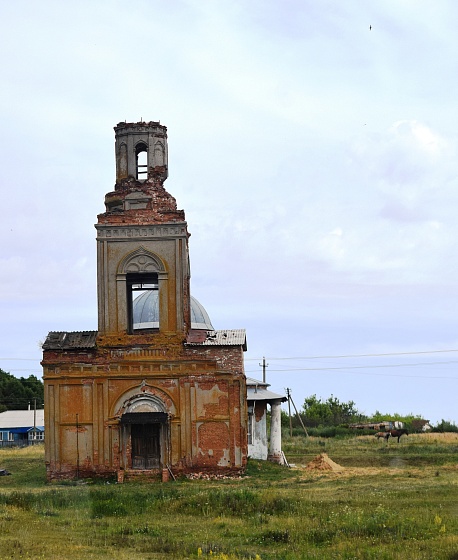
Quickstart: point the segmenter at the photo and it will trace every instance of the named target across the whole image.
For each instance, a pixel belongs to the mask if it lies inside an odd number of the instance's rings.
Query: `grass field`
[[[78,481],[50,485],[45,482],[43,449],[39,447],[12,450],[0,449],[0,468],[7,468],[13,475],[0,477],[0,558],[87,559],[168,559],[211,558],[215,560],[251,559],[255,560],[340,559],[458,560],[458,434],[422,434],[403,437],[400,443],[379,441],[370,436],[323,440],[299,437],[284,440],[285,455],[295,466],[290,469],[251,460],[245,477],[228,480],[182,480],[166,483],[130,482],[122,485],[104,482]],[[342,471],[309,470],[305,466],[322,451],[343,467]]]

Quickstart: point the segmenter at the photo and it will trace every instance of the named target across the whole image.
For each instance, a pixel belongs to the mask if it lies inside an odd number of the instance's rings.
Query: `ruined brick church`
[[[105,212],[97,216],[97,243],[98,331],[49,332],[43,347],[47,476],[49,480],[70,477],[117,476],[119,481],[141,475],[166,480],[171,476],[204,470],[222,472],[244,469],[247,458],[247,396],[243,361],[246,339],[244,330],[215,330],[204,308],[190,293],[189,236],[184,211],[177,209],[176,200],[163,188],[168,172],[167,128],[157,122],[121,123],[115,127],[116,189],[105,196]]]

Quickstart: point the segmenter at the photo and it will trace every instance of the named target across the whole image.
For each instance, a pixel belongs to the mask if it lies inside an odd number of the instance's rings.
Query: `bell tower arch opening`
[[[157,273],[127,273],[126,279],[128,322],[128,328],[130,335],[137,331],[147,329],[159,329],[159,301],[158,294],[159,286]],[[151,299],[154,303],[148,307],[144,304]]]
[[[148,175],[148,148],[146,144],[142,142],[137,144],[135,149],[136,159],[136,179],[139,181],[143,181],[147,179]]]
[[[118,309],[125,309],[126,315],[126,330],[128,334],[134,334],[143,331],[151,331],[158,330],[168,323],[168,312],[166,303],[167,297],[167,280],[168,276],[164,264],[157,255],[141,246],[123,258],[119,265],[117,274],[118,294]]]

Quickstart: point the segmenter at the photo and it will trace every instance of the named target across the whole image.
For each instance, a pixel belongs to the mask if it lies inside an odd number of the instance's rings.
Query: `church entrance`
[[[160,468],[161,458],[160,433],[161,426],[158,422],[153,424],[131,424],[131,431],[132,465],[132,469],[139,469],[143,470]]]
[[[163,468],[168,462],[169,451],[168,448],[168,417],[166,413],[162,412],[130,412],[122,415],[121,419],[123,447],[123,458],[122,463],[128,468],[136,470],[154,470]]]

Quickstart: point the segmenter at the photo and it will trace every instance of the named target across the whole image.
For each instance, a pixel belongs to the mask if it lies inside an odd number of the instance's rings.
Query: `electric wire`
[[[359,372],[354,370],[367,370],[385,368],[409,368],[439,366],[444,366],[458,363],[458,360],[449,360],[445,361],[438,361],[407,363],[385,364],[345,365],[334,366],[318,365],[311,367],[269,368],[269,374],[275,373],[296,372],[339,371],[345,373],[372,376],[401,377],[424,379],[449,379],[454,380],[458,379],[456,376],[424,375],[417,375],[393,374],[369,372]],[[458,349],[444,349],[442,350],[423,350],[407,352],[398,352],[355,354],[327,355],[292,357],[268,357],[269,361],[286,361],[317,360],[361,358],[377,358],[395,356],[431,355],[445,353],[451,353],[458,352]],[[259,373],[259,370],[254,370],[250,369],[245,372],[251,374]],[[260,358],[246,358],[245,362],[260,360]]]
[[[291,357],[269,357],[268,360],[299,360],[322,359],[358,358],[361,357],[380,357],[389,356],[412,355],[432,354],[443,353],[451,353],[458,352],[458,349],[445,349],[441,350],[428,350],[396,352],[376,353],[354,354],[330,355],[307,356]],[[41,360],[41,357],[35,358],[0,357],[0,361],[37,361]],[[259,358],[245,358],[245,361],[256,361],[264,359],[261,357]]]
[[[385,377],[404,378],[425,379],[445,379],[458,380],[458,377],[450,376],[434,376],[412,375],[399,374],[377,373],[370,373],[351,371],[353,372],[347,372],[352,375],[380,376]],[[288,372],[293,371],[302,371],[300,370],[272,370],[275,371],[284,371]],[[248,371],[247,373],[260,373],[257,371]],[[312,369],[307,371],[317,371]],[[347,368],[338,368],[344,370]],[[346,373],[345,371],[342,373]]]
[[[371,365],[362,365],[354,366],[350,365],[346,366],[324,367],[295,368],[281,369],[269,369],[269,372],[301,371],[317,371],[334,370],[357,369],[385,368],[412,367],[416,367],[420,366],[422,367],[434,365],[445,365],[454,364],[458,363],[457,359],[451,361],[447,361],[420,363],[399,364]]]
[[[357,354],[335,355],[304,356],[302,357],[269,357],[268,360],[299,360],[322,359],[335,359],[348,358],[371,357],[397,356],[404,355],[415,355],[458,352],[458,349],[445,349],[443,350],[433,350],[421,351],[401,352],[379,353]],[[263,358],[246,358],[245,361],[251,361],[260,360]]]
[[[363,365],[359,366],[349,365],[344,366],[326,367],[321,366],[313,367],[291,368],[273,369],[269,367],[269,373],[290,372],[327,371],[340,371],[362,369],[394,368],[440,366],[454,364],[458,363],[457,359],[456,360],[440,361],[420,363],[394,364]],[[458,349],[444,349],[442,350],[425,350],[406,352],[398,352],[355,354],[327,355],[292,357],[269,357],[268,359],[272,361],[279,361],[331,359],[339,359],[358,358],[399,356],[422,355],[427,355],[458,352]],[[389,374],[377,374],[368,372],[362,375],[380,375],[394,377],[409,377],[443,379],[457,379],[457,377],[449,376],[420,376],[416,375],[412,376],[400,374],[395,375]],[[26,358],[0,358],[0,361],[38,361],[38,359]],[[8,371],[21,372],[29,372],[38,370],[35,368],[13,368]],[[245,362],[262,360],[264,358],[245,358]],[[245,373],[256,373],[260,370],[249,370]],[[353,371],[351,373],[362,373]]]

